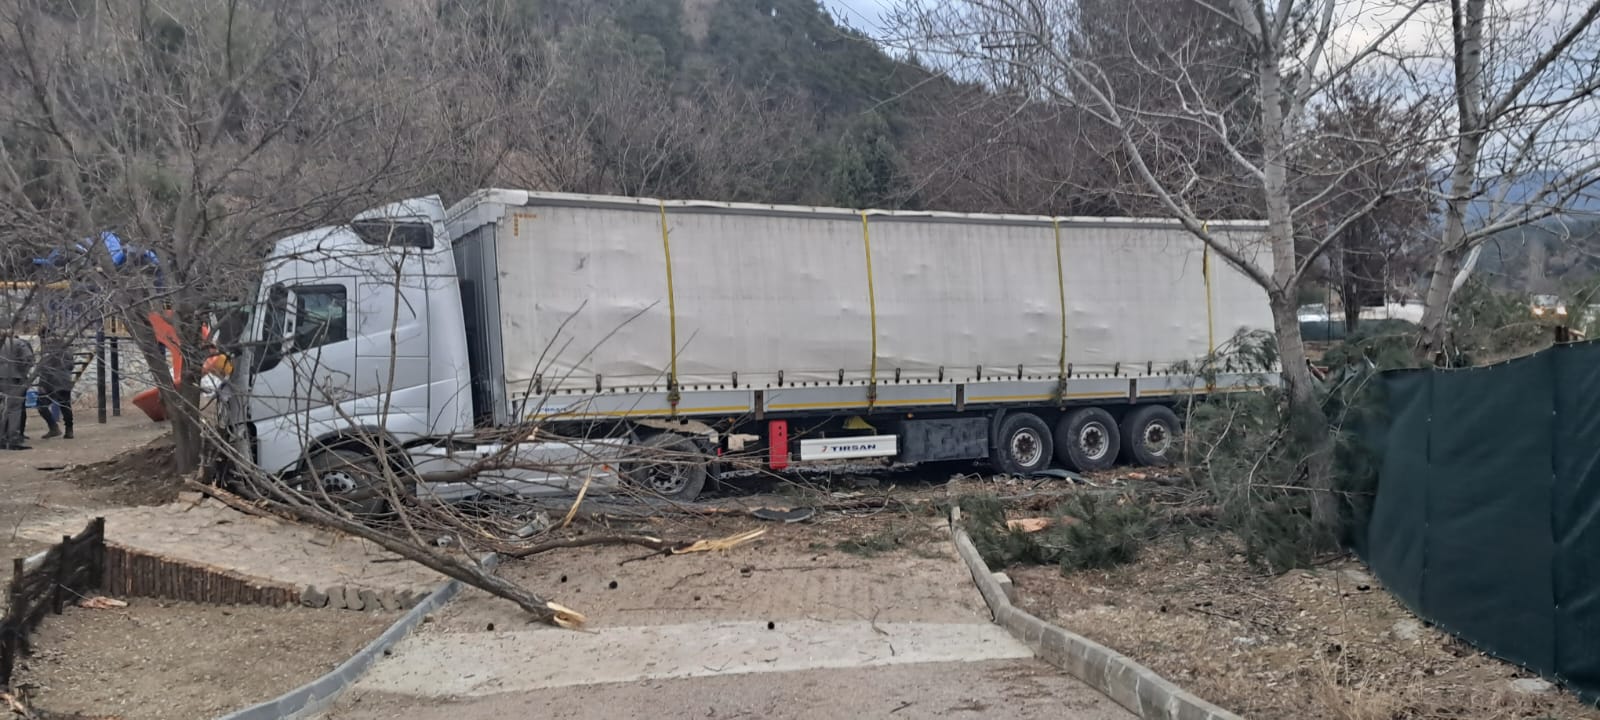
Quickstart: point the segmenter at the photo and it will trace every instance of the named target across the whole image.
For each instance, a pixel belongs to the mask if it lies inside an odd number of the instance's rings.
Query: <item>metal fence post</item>
[[[119,418],[122,414],[120,359],[119,348],[120,343],[118,337],[114,335],[108,338],[110,359],[110,379],[111,415]]]
[[[106,364],[106,334],[102,327],[96,331],[96,347],[95,354],[97,389],[97,421],[101,424],[107,423],[107,387]]]

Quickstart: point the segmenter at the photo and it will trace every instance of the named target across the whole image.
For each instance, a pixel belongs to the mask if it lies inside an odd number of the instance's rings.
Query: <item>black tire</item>
[[[1143,466],[1160,466],[1172,464],[1180,451],[1181,430],[1178,417],[1171,409],[1157,404],[1138,408],[1129,413],[1122,424],[1122,446],[1129,462]]]
[[[670,433],[662,433],[647,438],[638,443],[640,458],[624,465],[624,477],[631,484],[672,500],[687,502],[695,500],[701,493],[707,480],[709,456],[690,438]]]
[[[995,470],[1003,474],[1024,476],[1049,468],[1053,452],[1053,444],[1048,425],[1036,415],[1024,412],[1006,414],[1000,423],[991,451],[991,463]]]
[[[379,469],[375,460],[369,453],[347,448],[330,448],[317,451],[308,459],[301,492],[317,503],[329,502],[357,517],[370,517],[382,514],[387,508],[387,501],[378,485]]]
[[[1100,408],[1086,407],[1068,411],[1057,424],[1054,441],[1057,459],[1068,468],[1081,472],[1101,471],[1111,468],[1118,459],[1121,440],[1115,419],[1106,411]]]

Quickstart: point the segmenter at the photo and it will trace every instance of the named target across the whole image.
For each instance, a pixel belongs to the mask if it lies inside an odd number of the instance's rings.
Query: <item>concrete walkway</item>
[[[612,720],[619,718],[1013,718],[1119,720],[1134,717],[1108,699],[1032,657],[1030,650],[993,624],[966,571],[942,539],[917,550],[865,558],[817,551],[816,537],[805,527],[776,527],[761,543],[724,554],[672,557],[618,566],[617,561],[638,555],[636,549],[594,548],[508,565],[502,573],[529,587],[561,589],[557,600],[591,615],[590,627],[582,633],[528,625],[503,603],[471,592],[384,658],[325,716],[331,720],[361,720],[395,717],[477,720],[524,717]]]

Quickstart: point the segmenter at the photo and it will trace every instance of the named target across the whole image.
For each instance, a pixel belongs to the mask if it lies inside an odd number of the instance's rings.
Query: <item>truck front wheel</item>
[[[385,510],[387,502],[379,486],[380,473],[376,461],[369,453],[347,448],[329,448],[318,451],[309,458],[300,492],[318,504],[330,504],[357,517],[376,516]]]
[[[702,491],[707,479],[709,458],[690,438],[670,433],[662,433],[647,438],[638,444],[636,452],[639,457],[625,466],[624,475],[628,482],[666,498],[686,502],[695,500]]]
[[[991,463],[998,472],[1010,475],[1028,475],[1048,468],[1053,453],[1052,440],[1048,425],[1036,415],[1024,412],[1006,414],[1000,424],[991,453]]]

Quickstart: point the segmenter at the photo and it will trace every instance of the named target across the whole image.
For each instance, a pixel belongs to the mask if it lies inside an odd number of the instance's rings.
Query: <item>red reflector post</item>
[[[774,470],[783,470],[789,466],[789,439],[788,424],[786,420],[773,420],[769,422],[767,442],[769,447],[769,467]]]

